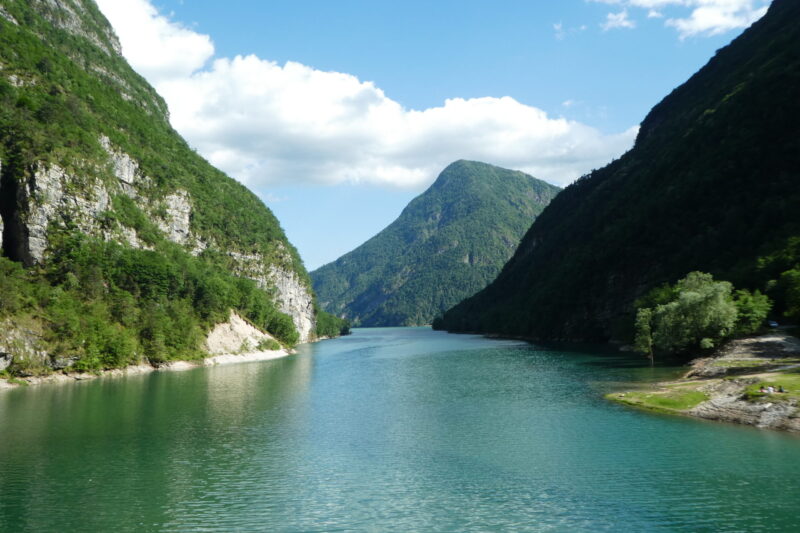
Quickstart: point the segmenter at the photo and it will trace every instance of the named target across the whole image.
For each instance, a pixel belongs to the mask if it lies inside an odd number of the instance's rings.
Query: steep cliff
[[[228,311],[216,310],[224,304],[255,309],[251,314],[264,320],[263,329],[278,327],[280,312],[290,316],[296,336],[284,331],[286,340],[304,342],[315,338],[316,317],[310,280],[294,247],[287,240],[276,218],[253,193],[206,162],[170,127],[166,103],[122,58],[117,37],[92,0],[0,0],[0,242],[4,257],[44,272],[51,287],[59,288],[71,266],[68,255],[76,249],[116,250],[95,243],[106,243],[141,252],[128,257],[130,272],[142,272],[141,264],[157,254],[183,266],[179,274],[187,285],[162,290],[161,298],[184,297],[190,306],[206,307],[208,313],[195,316],[201,329],[208,329],[213,321],[226,319]],[[241,301],[219,299],[220,286],[237,283],[232,275],[251,279],[266,299],[242,288]],[[108,294],[124,287],[125,280],[115,278],[121,266],[105,264],[97,271]],[[48,308],[41,301],[17,312],[48,315]],[[148,291],[146,278],[137,280],[135,298]],[[31,271],[26,283],[45,283]],[[106,293],[94,298],[114,303]],[[57,263],[63,271],[52,273]]]
[[[426,191],[409,203],[397,220],[364,244],[333,262],[314,271],[311,275],[321,303],[326,310],[364,326],[407,326],[429,324],[446,309],[484,287],[491,282],[514,251],[525,230],[560,189],[521,172],[509,170],[483,163],[462,160],[449,165]]]
[[[453,331],[487,332],[544,339],[602,340],[630,335],[633,302],[651,288],[667,282],[672,283],[694,270],[709,272],[742,288],[769,290],[779,311],[782,299],[772,291],[782,270],[766,271],[760,258],[784,256],[787,244],[800,237],[800,100],[796,92],[800,84],[800,1],[774,0],[767,14],[716,55],[699,72],[656,105],[643,122],[635,146],[620,159],[578,180],[559,194],[530,227],[513,258],[489,287],[446,312],[440,327]]]

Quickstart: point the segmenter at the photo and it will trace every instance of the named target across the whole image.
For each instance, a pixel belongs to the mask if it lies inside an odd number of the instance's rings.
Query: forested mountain
[[[561,189],[525,174],[478,162],[457,161],[446,168],[428,190],[410,202],[397,219],[373,238],[339,259],[312,272],[311,276],[322,307],[331,313],[344,317],[361,326],[392,326],[428,324],[447,308],[484,287],[494,278],[514,251],[521,237],[532,221]]]
[[[535,221],[512,258],[492,285],[448,311],[436,326],[452,331],[486,332],[534,338],[599,340],[629,337],[633,302],[651,288],[666,282],[672,283],[694,270],[707,272],[745,288],[766,290],[776,303],[775,312],[789,311],[795,299],[800,307],[800,181],[800,2],[795,0],[774,0],[767,14],[716,55],[699,72],[655,106],[642,123],[634,148],[618,160],[568,186]]]
[[[204,334],[234,309],[287,344],[314,338],[316,317],[309,276],[274,216],[253,193],[206,162],[169,126],[166,103],[124,60],[115,34],[92,0],[0,0],[0,228],[3,256],[0,261],[0,370],[45,371],[58,359],[60,367],[87,369],[107,368],[148,360],[153,362],[202,356]]]

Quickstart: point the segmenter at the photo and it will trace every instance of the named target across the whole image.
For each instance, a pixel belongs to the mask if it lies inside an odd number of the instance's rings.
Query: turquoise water
[[[649,369],[636,360],[587,348],[566,350],[436,332],[424,328],[357,329],[352,336],[301,347],[300,354],[279,360],[0,392],[0,531],[768,531],[800,531],[800,439],[792,435],[629,410],[602,400],[602,393],[634,380],[655,380],[675,374],[674,369]]]

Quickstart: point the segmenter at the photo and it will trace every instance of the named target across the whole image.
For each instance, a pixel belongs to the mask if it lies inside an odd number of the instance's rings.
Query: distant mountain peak
[[[524,230],[560,189],[522,173],[475,161],[459,160],[447,166],[428,189],[409,203],[398,218],[376,236],[336,261],[322,267],[311,274],[321,305],[330,312],[347,317],[357,324],[366,326],[413,325],[427,324],[450,305],[480,289],[495,277],[504,262],[512,254]]]

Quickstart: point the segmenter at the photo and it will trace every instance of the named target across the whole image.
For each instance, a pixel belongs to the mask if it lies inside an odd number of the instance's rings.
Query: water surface
[[[423,328],[358,329],[348,337],[301,347],[299,354],[279,360],[0,392],[0,531],[790,531],[800,529],[800,439],[792,435],[629,410],[602,400],[602,393],[636,380],[657,380],[675,373],[674,369],[651,369],[636,360],[590,347],[565,349],[442,333]]]

